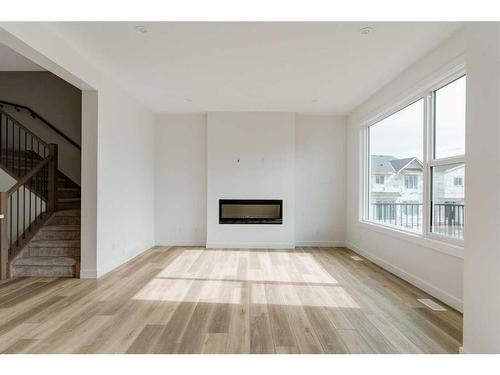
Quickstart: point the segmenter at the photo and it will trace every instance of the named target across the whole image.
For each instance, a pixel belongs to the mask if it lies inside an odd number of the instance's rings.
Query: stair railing
[[[81,150],[81,146],[67,135],[52,124],[34,110],[26,106],[6,101],[0,99],[0,110],[6,107],[10,107],[19,112],[23,110],[29,113],[33,118],[38,119],[42,122],[49,128],[75,147],[79,150]]]
[[[21,177],[34,167],[39,161],[48,156],[49,148],[49,144],[45,142],[8,114],[0,109],[0,164],[6,172],[12,175],[16,179]]]
[[[8,263],[18,253],[56,209],[57,169],[57,145],[46,143],[6,113],[0,110],[0,167],[18,181],[8,191],[0,192],[0,279],[5,279],[9,276]]]

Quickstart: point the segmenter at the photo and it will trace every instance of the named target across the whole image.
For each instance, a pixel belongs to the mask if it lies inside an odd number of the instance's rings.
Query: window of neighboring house
[[[414,175],[408,175],[404,177],[405,179],[405,188],[408,189],[417,189],[418,187],[418,177]]]
[[[397,174],[416,158],[420,163],[423,155],[423,134],[424,100],[420,99],[388,117],[369,127],[369,147],[370,173],[375,175],[375,183],[380,183],[377,174],[385,173],[388,177],[395,176],[390,186],[386,186],[383,192],[378,191],[370,184],[369,189],[368,220],[382,224],[400,227],[413,231],[421,232],[423,212],[422,208],[423,194],[422,189],[418,190],[417,176],[402,176]],[[407,191],[408,188],[417,190]],[[415,203],[407,203],[411,200]],[[373,181],[372,176],[369,181]]]
[[[376,175],[376,184],[379,185],[383,185],[384,183],[384,177],[386,176],[380,175]]]
[[[456,75],[440,85],[423,93],[422,98],[387,117],[369,126],[366,131],[366,164],[367,174],[384,173],[389,176],[405,173],[405,169],[411,169],[411,175],[397,176],[390,181],[399,181],[399,185],[387,188],[382,192],[374,190],[370,183],[365,188],[366,193],[363,219],[420,233],[426,236],[437,236],[441,239],[463,240],[465,208],[464,199],[465,167],[465,119],[466,77]],[[373,181],[370,177],[367,181]]]
[[[434,139],[431,158],[429,162],[431,173],[431,200],[430,231],[435,234],[461,240],[463,239],[465,210],[464,199],[465,155],[466,91],[466,77],[464,76],[453,81],[432,93],[434,109],[433,133]]]

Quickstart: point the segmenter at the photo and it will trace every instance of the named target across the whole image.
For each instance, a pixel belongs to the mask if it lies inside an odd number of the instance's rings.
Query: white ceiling
[[[8,47],[1,43],[0,44],[0,71],[40,71],[44,70],[44,69],[30,60],[19,54]]]
[[[294,112],[347,114],[385,84],[460,28],[461,23],[192,23],[159,22],[155,23],[133,23],[88,22],[84,23],[55,23],[50,25],[84,55],[122,84],[124,88],[156,112],[255,111],[290,111]],[[367,35],[361,35],[359,29],[370,25],[374,30]],[[135,29],[137,25],[144,25],[149,31],[143,34]]]

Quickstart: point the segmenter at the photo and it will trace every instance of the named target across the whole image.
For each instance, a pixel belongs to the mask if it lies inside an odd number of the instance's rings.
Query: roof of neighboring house
[[[404,170],[422,171],[422,165],[420,161],[415,157],[399,159],[389,155],[372,155],[371,160],[371,169],[372,173],[380,174],[387,173],[398,173]]]
[[[371,169],[372,173],[380,173],[378,174],[387,173],[395,173],[395,170],[391,163],[391,160],[396,160],[396,158],[392,156],[386,155],[372,155],[371,158]]]

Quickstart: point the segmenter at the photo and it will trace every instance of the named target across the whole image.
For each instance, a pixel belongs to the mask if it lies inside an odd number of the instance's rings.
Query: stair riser
[[[80,202],[69,202],[59,203],[58,201],[57,205],[57,209],[60,210],[79,209],[80,207]]]
[[[80,225],[81,222],[80,217],[74,216],[55,216],[51,218],[50,218],[48,222],[49,225]]]
[[[80,231],[49,231],[41,230],[34,238],[34,240],[79,240],[80,238]]]
[[[13,266],[11,270],[11,276],[14,277],[75,277],[76,271],[74,266]]]
[[[57,182],[57,187],[60,188],[71,188],[75,187],[75,184],[73,182],[62,179],[58,179]]]
[[[29,248],[29,256],[47,256],[62,257],[60,256],[67,257],[75,257],[80,255],[80,248]]]
[[[62,190],[64,191],[57,191],[57,194],[58,198],[64,198],[62,199],[71,198],[80,198],[80,192],[76,191],[66,191]]]

